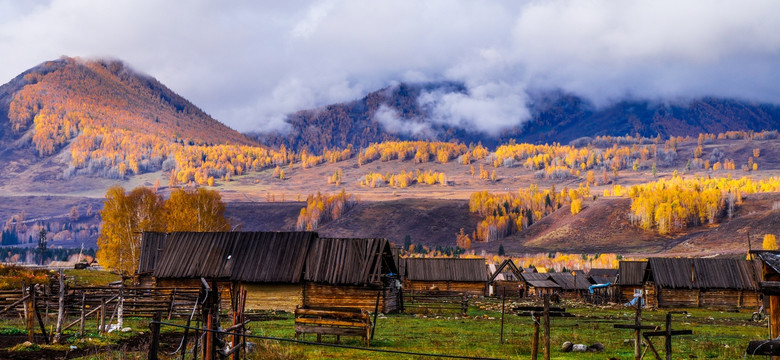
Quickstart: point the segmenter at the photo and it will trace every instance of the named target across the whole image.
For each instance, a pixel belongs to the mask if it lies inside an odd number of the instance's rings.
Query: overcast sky
[[[780,1],[661,0],[645,1],[619,0],[525,1],[392,0],[382,1],[240,1],[78,0],[32,1],[0,0],[0,83],[5,83],[28,68],[63,55],[87,58],[104,57],[120,59],[138,71],[151,75],[219,120],[240,131],[279,129],[285,113],[358,98],[369,92],[403,81],[457,80],[466,83],[470,94],[428,94],[421,100],[434,105],[436,120],[471,126],[484,131],[517,124],[527,118],[527,91],[535,89],[561,89],[585,96],[600,106],[621,98],[680,99],[703,96],[725,96],[780,104]]]

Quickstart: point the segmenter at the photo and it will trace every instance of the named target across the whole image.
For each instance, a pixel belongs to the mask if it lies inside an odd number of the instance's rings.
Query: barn
[[[397,302],[395,298],[385,300],[384,296],[394,296],[392,291],[383,291],[384,286],[396,285],[386,275],[397,273],[388,242],[383,239],[320,239],[315,232],[176,232],[165,234],[157,233],[143,234],[139,264],[139,279],[165,287],[200,287],[200,278],[217,282],[222,290],[229,289],[233,284],[241,283],[247,291],[247,308],[290,311],[303,304],[326,306],[334,305],[359,307],[373,312],[379,292],[381,309],[386,312],[396,311]],[[336,303],[330,300],[336,294],[345,297],[346,301]]]
[[[615,281],[618,293],[618,300],[622,302],[628,302],[632,300],[636,291],[641,291],[643,288],[643,283],[648,261],[620,261],[619,264],[617,277]]]
[[[452,292],[459,292],[482,296],[486,295],[489,276],[485,260],[481,258],[402,258],[403,268],[403,286],[406,291],[429,291],[434,290]]]
[[[759,267],[757,262],[737,259],[691,258],[649,258],[644,279],[644,295],[646,305],[650,307],[692,307],[725,308],[757,307],[760,302],[760,297],[758,291]]]

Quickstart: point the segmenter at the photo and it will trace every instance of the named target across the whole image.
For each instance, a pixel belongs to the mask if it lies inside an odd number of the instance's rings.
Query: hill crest
[[[491,148],[512,141],[536,144],[547,143],[568,143],[581,137],[639,135],[645,137],[696,136],[700,133],[718,133],[743,130],[763,131],[780,128],[780,106],[772,104],[760,104],[742,100],[710,97],[681,101],[624,100],[599,108],[584,98],[559,91],[538,91],[529,95],[528,107],[532,118],[514,127],[503,129],[494,136],[469,128],[454,126],[431,120],[432,112],[430,96],[420,100],[425,94],[467,94],[468,90],[463,84],[448,82],[416,84],[402,83],[370,93],[358,100],[330,105],[317,109],[300,111],[288,116],[286,121],[290,129],[287,133],[249,134],[254,138],[269,146],[285,146],[289,149],[319,153],[328,148],[365,147],[372,143],[394,140],[458,141],[465,144],[480,143]],[[382,121],[386,113],[392,113],[396,121]]]

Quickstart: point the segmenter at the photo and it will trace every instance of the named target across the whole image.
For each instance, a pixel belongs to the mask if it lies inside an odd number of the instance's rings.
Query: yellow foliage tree
[[[128,193],[120,186],[114,186],[108,190],[103,210],[99,213],[103,221],[102,229],[98,238],[98,248],[97,255],[102,266],[112,271],[126,273],[133,273],[138,267],[141,233],[145,231],[226,231],[230,229],[230,225],[224,216],[225,207],[218,192],[201,188],[195,191],[175,190],[171,193],[171,198],[166,201],[149,188],[139,186]]]
[[[165,225],[163,221],[163,198],[146,187],[139,187],[127,194],[121,186],[114,186],[107,191],[104,208],[100,213],[103,222],[103,226],[97,241],[98,248],[97,255],[103,267],[110,270],[125,273],[132,273],[137,269],[139,257],[140,241],[140,232],[147,231],[165,231]]]
[[[175,231],[195,231],[199,232],[214,231],[230,231],[230,224],[224,215],[225,206],[218,191],[199,188],[197,190],[189,191],[182,189],[177,189],[172,192],[169,199],[165,203],[165,211],[167,230],[172,232]]]
[[[763,242],[762,246],[764,250],[776,250],[780,249],[777,242],[775,235],[771,234],[765,234],[763,238]]]

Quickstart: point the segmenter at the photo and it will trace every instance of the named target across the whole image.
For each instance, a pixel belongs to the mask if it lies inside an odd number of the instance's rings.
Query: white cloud
[[[430,124],[411,120],[405,120],[400,117],[397,111],[383,104],[379,107],[374,115],[374,119],[382,125],[387,132],[415,136],[423,136],[433,134]]]
[[[558,88],[577,93],[602,105],[628,95],[647,98],[670,97],[727,96],[780,103],[780,21],[780,2],[772,0],[668,0],[646,1],[573,0],[476,2],[463,0],[365,2],[357,0],[332,0],[297,3],[264,1],[190,2],[147,0],[74,0],[26,1],[0,0],[0,46],[6,55],[0,58],[0,84],[41,62],[64,55],[88,57],[108,56],[122,59],[136,69],[152,75],[223,122],[242,131],[281,128],[286,113],[356,98],[398,81],[463,81],[469,94],[427,94],[423,100],[435,111],[435,121],[467,126],[489,133],[527,120],[526,91],[539,88]]]

